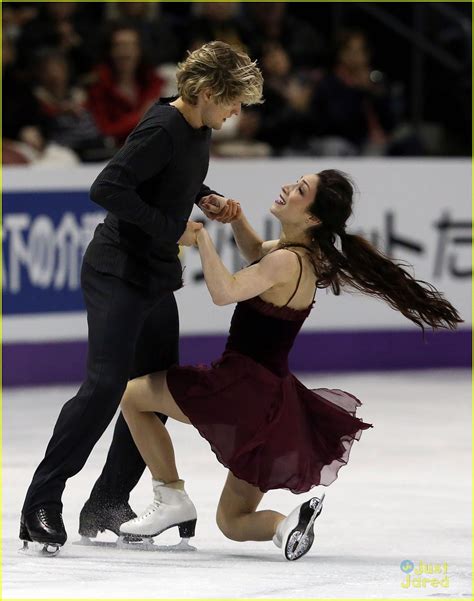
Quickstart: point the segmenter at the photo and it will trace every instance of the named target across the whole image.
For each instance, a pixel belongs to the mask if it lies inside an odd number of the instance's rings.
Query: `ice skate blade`
[[[175,552],[184,552],[197,551],[197,548],[189,544],[189,539],[183,538],[178,544],[174,545],[163,545],[155,546],[155,550]]]
[[[61,547],[59,545],[45,544],[42,549],[41,551],[41,555],[44,556],[48,557],[52,557],[56,556],[59,552]]]
[[[314,511],[303,533],[301,531],[295,530],[291,536],[288,544],[286,546],[293,550],[286,552],[285,556],[290,562],[298,559],[307,553],[312,545],[313,540],[308,541],[308,534],[312,527],[316,519],[321,514],[323,503],[325,496],[324,492],[319,499],[320,500],[312,499],[310,503],[310,508]]]
[[[28,541],[23,541],[23,547],[17,551],[21,554],[25,554],[29,555],[32,553],[38,553],[42,556],[47,557],[55,557],[59,552],[62,546],[58,544],[42,543],[36,542],[35,545],[43,545],[39,552],[35,549],[31,548]]]
[[[104,541],[92,539],[86,536],[81,536],[80,540],[74,541],[72,545],[83,546],[100,547],[107,548],[111,548],[115,549],[118,548],[118,541]],[[122,546],[127,546],[128,549],[133,544],[139,544],[137,543],[130,543],[132,542],[126,543],[124,541]]]
[[[109,549],[129,551],[156,552],[183,552],[196,551],[196,548],[189,544],[189,539],[182,539],[177,545],[156,545],[152,538],[144,539],[139,542],[132,542],[120,537],[114,542],[92,540],[84,536],[78,541],[73,542],[74,545],[100,547]]]
[[[173,552],[182,552],[197,551],[196,547],[189,544],[189,538],[182,538],[179,543],[172,545],[156,545],[153,538],[149,538],[143,537],[143,542],[139,543],[133,542],[128,542],[126,538],[122,535],[118,539],[116,544],[117,548],[128,550],[130,549],[148,551]]]

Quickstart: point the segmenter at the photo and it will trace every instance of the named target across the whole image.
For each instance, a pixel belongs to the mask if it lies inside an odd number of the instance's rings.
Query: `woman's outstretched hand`
[[[188,221],[186,228],[178,242],[179,245],[188,246],[192,246],[197,244],[196,238],[199,231],[203,229],[203,224],[198,222]]]
[[[225,198],[215,194],[210,194],[210,195],[203,197],[199,205],[208,219],[222,223],[229,223],[237,219],[241,216],[242,212],[239,202],[234,200]]]
[[[207,230],[203,227],[201,229],[196,232],[196,236],[195,240],[196,240],[195,244],[197,247],[205,241],[203,240],[210,239],[210,236]]]

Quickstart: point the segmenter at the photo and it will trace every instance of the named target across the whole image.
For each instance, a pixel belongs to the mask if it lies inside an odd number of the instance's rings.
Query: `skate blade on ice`
[[[288,541],[285,556],[290,561],[298,559],[304,555],[311,548],[313,541],[313,534],[310,540],[309,536],[310,532],[316,519],[321,513],[325,496],[324,492],[320,498],[312,499],[310,505],[312,512],[311,516],[303,532],[302,532],[296,528]]]
[[[189,544],[189,539],[183,538],[181,540],[178,544],[172,545],[156,545],[152,538],[145,538],[141,541],[137,542],[131,542],[122,536],[121,536],[114,542],[91,540],[90,538],[82,536],[80,540],[72,543],[75,545],[100,547],[119,550],[163,552],[182,552],[197,551],[196,547]]]
[[[35,546],[31,547],[28,541],[23,541],[23,547],[17,551],[21,554],[25,554],[29,555],[34,554],[38,554],[45,557],[54,557],[58,554],[60,550],[62,545],[56,544],[35,542],[31,544]],[[38,546],[42,546],[39,550]]]

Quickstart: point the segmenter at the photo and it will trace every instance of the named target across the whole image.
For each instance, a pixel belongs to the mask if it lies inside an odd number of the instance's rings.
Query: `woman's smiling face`
[[[303,225],[306,223],[310,215],[309,210],[315,199],[318,182],[318,176],[314,174],[307,174],[291,184],[286,184],[282,186],[280,196],[273,204],[270,210],[272,214],[280,220],[282,224]]]

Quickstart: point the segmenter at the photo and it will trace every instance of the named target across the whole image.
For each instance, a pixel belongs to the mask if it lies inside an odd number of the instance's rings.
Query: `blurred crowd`
[[[158,98],[176,95],[175,75],[176,65],[188,52],[215,38],[245,49],[259,64],[265,77],[264,104],[243,109],[239,118],[230,120],[214,135],[213,154],[221,156],[349,156],[370,155],[417,156],[433,152],[407,121],[399,84],[389,81],[379,57],[374,57],[366,31],[357,28],[342,29],[330,36],[308,20],[293,15],[291,3],[240,3],[228,2],[176,4],[171,12],[167,3],[127,2],[91,3],[60,2],[38,3],[5,2],[3,6],[3,43],[2,66],[3,100],[3,162],[9,164],[43,163],[68,164],[106,160],[119,148],[150,105]]]

